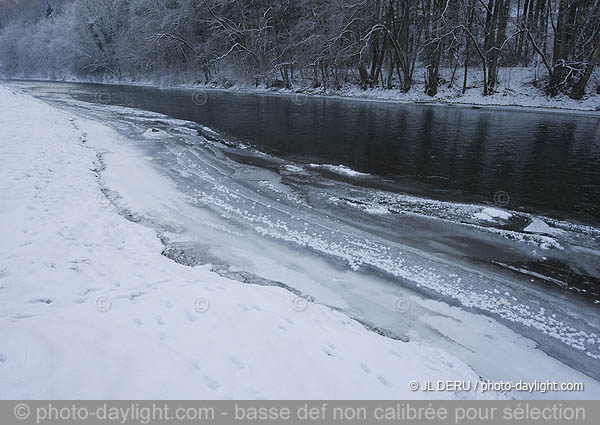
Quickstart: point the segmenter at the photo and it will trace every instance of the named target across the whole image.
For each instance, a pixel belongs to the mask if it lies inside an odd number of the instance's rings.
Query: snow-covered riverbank
[[[193,80],[192,76],[165,76],[143,80],[94,80],[69,77],[62,81],[86,83],[84,82],[118,85],[122,84],[166,88],[184,88],[198,91],[207,90],[225,90],[238,92],[293,96],[293,102],[300,104],[306,103],[306,96],[351,99],[359,101],[372,101],[467,106],[552,112],[598,113],[600,109],[600,95],[594,91],[594,86],[600,79],[600,71],[595,71],[587,93],[582,100],[574,100],[563,94],[552,97],[545,95],[543,87],[546,83],[540,75],[540,70],[530,67],[500,68],[499,75],[500,82],[495,93],[483,97],[481,85],[482,78],[481,71],[473,69],[468,74],[467,90],[462,94],[463,70],[456,72],[452,86],[447,83],[440,85],[437,95],[432,97],[425,94],[422,81],[417,80],[411,89],[406,93],[397,88],[389,89],[376,88],[360,89],[357,85],[347,84],[339,88],[314,87],[307,81],[295,81],[293,89],[266,87],[225,79],[221,81],[213,81],[208,84],[191,84],[186,81]],[[443,69],[442,76],[451,79],[452,69]],[[41,81],[53,81],[42,78]],[[419,76],[422,72],[414,74]]]
[[[161,196],[161,187],[169,184],[119,141],[120,135],[107,126],[60,111],[11,89],[0,87],[0,159],[3,165],[0,172],[0,328],[0,398],[357,398],[482,397],[482,393],[425,393],[409,391],[409,381],[448,379],[476,381],[480,378],[466,365],[439,349],[389,339],[372,332],[341,313],[309,302],[281,288],[246,285],[220,277],[204,267],[187,268],[160,255],[163,247],[153,231],[122,217],[104,194],[98,176],[103,167],[102,154],[128,161],[128,173],[119,178],[147,182],[137,190]],[[169,198],[161,200],[168,207]]]
[[[462,94],[463,73],[459,70],[455,75],[453,84],[440,84],[437,95],[432,97],[424,93],[423,82],[416,81],[411,89],[406,93],[398,89],[369,88],[364,91],[355,85],[345,86],[338,88],[311,87],[310,85],[299,83],[292,89],[256,87],[237,83],[227,89],[235,91],[286,94],[295,96],[295,101],[302,104],[304,95],[331,97],[338,97],[350,99],[407,103],[421,103],[447,105],[457,105],[502,108],[521,108],[527,110],[538,110],[563,112],[572,111],[600,111],[600,95],[594,92],[592,85],[582,100],[574,100],[563,94],[552,97],[545,95],[543,87],[547,84],[540,77],[534,68],[501,68],[499,72],[500,82],[495,93],[483,97],[481,85],[482,78],[481,71],[472,69],[468,75],[467,90]],[[447,80],[451,79],[452,70],[446,69],[441,72]],[[594,81],[599,78],[600,74],[596,71]],[[416,71],[415,75],[422,75],[422,71]],[[206,88],[213,87],[209,84]]]

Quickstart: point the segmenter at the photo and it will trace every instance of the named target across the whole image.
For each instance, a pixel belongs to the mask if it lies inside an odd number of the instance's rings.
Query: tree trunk
[[[426,18],[425,29],[425,39],[427,44],[425,49],[427,64],[427,71],[425,89],[425,93],[430,96],[434,96],[437,94],[439,79],[439,69],[441,54],[440,23],[441,8],[445,5],[439,0],[425,0],[424,14]]]
[[[560,0],[559,5],[558,17],[554,41],[553,66],[552,72],[547,90],[547,95],[554,96],[560,92],[560,88],[563,82],[566,69],[565,63],[567,58],[567,53],[566,49],[567,43],[567,23],[569,7],[569,0]]]
[[[516,55],[516,59],[515,57],[517,63],[522,63],[522,58],[523,46],[525,39],[525,35],[523,31],[519,35],[517,44]],[[522,12],[520,16],[519,26],[527,28],[527,11],[529,3],[529,0],[524,0]]]
[[[595,63],[600,56],[600,30],[596,32],[595,41],[595,46],[593,51],[586,66],[585,70],[583,74],[574,85],[572,90],[570,94],[570,97],[577,100],[581,99],[585,93],[585,89],[588,82],[591,76]]]
[[[369,83],[369,75],[367,70],[363,62],[361,60],[358,67],[359,68],[360,80],[360,88],[365,91],[368,87]]]
[[[470,59],[470,47],[471,41],[470,37],[466,37],[466,52],[463,83],[462,93],[465,94],[467,86],[468,68]],[[473,19],[474,15],[474,8],[475,0],[470,0],[470,9],[467,27],[470,32],[472,28]]]

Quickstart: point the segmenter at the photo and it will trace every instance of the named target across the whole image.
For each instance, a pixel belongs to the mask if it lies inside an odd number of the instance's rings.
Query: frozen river
[[[131,182],[112,181],[110,167],[127,167],[126,161],[106,158],[105,190],[124,215],[156,230],[166,245],[165,255],[188,265],[210,264],[217,273],[252,284],[284,286],[309,300],[298,306],[299,312],[315,301],[344,311],[374,330],[392,337],[438,346],[460,357],[485,379],[518,381],[524,379],[590,380],[588,396],[600,394],[600,303],[600,204],[600,127],[598,116],[407,105],[289,96],[276,96],[80,84],[14,82],[38,97],[117,127],[126,143],[172,184],[173,195],[150,185],[142,191]]]

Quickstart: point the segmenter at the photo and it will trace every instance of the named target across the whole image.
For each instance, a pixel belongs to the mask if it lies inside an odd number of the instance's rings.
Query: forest
[[[499,69],[503,67],[538,67],[541,73],[535,83],[547,95],[567,94],[574,99],[581,99],[587,91],[600,91],[600,85],[589,80],[600,57],[600,0],[74,0],[20,1],[2,0],[0,4],[0,75],[7,77],[63,79],[70,78],[95,81],[153,81],[169,76],[191,84],[212,84],[227,87],[242,81],[252,85],[293,89],[302,84],[325,90],[354,85],[361,88],[397,89],[407,93],[419,80],[425,93],[434,97],[442,84],[453,86],[464,92],[474,84],[468,77],[474,70],[480,76],[475,84],[484,96],[497,91]]]

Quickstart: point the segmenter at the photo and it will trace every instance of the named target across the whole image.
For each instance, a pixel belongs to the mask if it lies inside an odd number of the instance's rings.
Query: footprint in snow
[[[2,364],[6,362],[7,360],[7,356],[2,353],[0,353],[0,364]]]
[[[361,363],[360,366],[363,370],[364,371],[368,374],[371,374],[371,370],[368,366],[367,364],[363,363]]]
[[[11,317],[12,320],[18,320],[31,318],[37,316],[33,314],[23,314],[17,313],[19,314],[13,314]]]
[[[217,381],[206,375],[204,375],[202,379],[205,384],[212,390],[217,390],[221,385]]]
[[[393,350],[391,350],[390,353],[396,357],[401,358],[403,358],[403,355]]]
[[[229,359],[234,366],[239,370],[245,369],[245,364],[239,359],[232,355],[228,355]]]
[[[198,318],[197,315],[189,311],[186,311],[185,314],[186,319],[191,322],[193,322],[197,321]]]
[[[44,298],[38,298],[36,299],[32,299],[27,302],[30,304],[34,304],[39,303],[46,304],[50,304],[54,301],[52,299]]]
[[[332,352],[334,351],[327,348],[323,348],[323,352],[329,356],[330,357],[335,357],[334,353]]]
[[[100,290],[100,288],[87,288],[87,289],[79,293],[79,295],[84,296],[85,296],[91,293],[96,292]]]
[[[202,375],[202,380],[210,389],[215,390],[219,388],[221,386],[219,382],[210,377],[206,375]],[[192,369],[197,372],[201,372],[200,362],[197,358],[192,361]]]
[[[265,399],[265,397],[263,397],[261,391],[253,387],[249,387],[248,390],[253,396],[253,398],[258,399],[258,400]]]
[[[380,375],[381,376],[377,376],[378,380],[384,385],[386,386],[390,386],[390,382],[386,380],[386,378]]]

